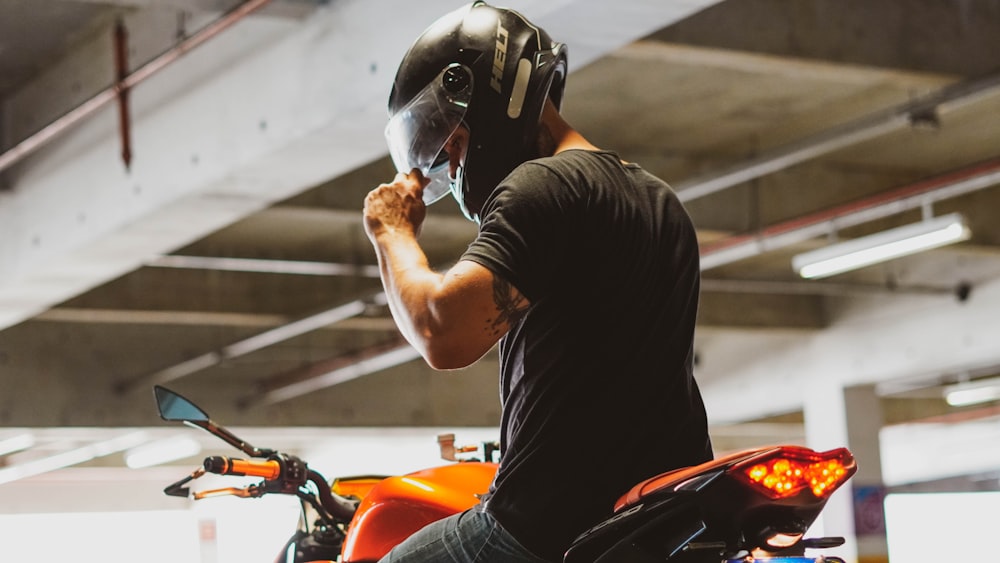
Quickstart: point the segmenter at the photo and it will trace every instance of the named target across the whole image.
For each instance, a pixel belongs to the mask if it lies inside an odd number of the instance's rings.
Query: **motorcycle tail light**
[[[844,447],[824,452],[816,452],[807,448],[784,446],[759,456],[743,461],[731,468],[730,472],[760,492],[775,499],[792,497],[806,490],[819,499],[826,498],[855,473],[857,468],[852,454]]]

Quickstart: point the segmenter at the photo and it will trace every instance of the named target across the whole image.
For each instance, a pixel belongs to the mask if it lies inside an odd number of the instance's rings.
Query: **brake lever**
[[[260,497],[269,492],[263,484],[254,484],[243,488],[231,487],[201,491],[192,493],[189,487],[183,485],[206,474],[204,467],[200,467],[186,477],[168,486],[164,489],[164,493],[170,496],[174,496],[196,500],[218,496],[232,495],[242,498],[255,498]]]
[[[244,488],[231,487],[195,492],[192,497],[195,501],[218,496],[235,496],[241,498],[257,498],[263,496],[266,492],[263,488],[256,485],[251,485]]]
[[[203,467],[200,467],[186,477],[168,486],[164,490],[165,495],[187,498],[191,496],[190,488],[183,486],[193,480],[203,476],[206,472]]]

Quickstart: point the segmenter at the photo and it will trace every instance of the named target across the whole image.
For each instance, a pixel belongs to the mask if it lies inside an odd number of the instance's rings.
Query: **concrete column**
[[[809,447],[821,451],[846,446],[852,451],[858,463],[858,472],[850,482],[831,497],[823,514],[809,535],[843,536],[848,540],[843,547],[831,552],[851,562],[862,563],[884,563],[888,561],[883,509],[884,487],[882,483],[879,443],[879,431],[883,420],[879,400],[872,385],[843,388],[835,381],[814,384],[805,397],[804,414],[806,437]]]
[[[880,401],[873,384],[844,388],[848,443],[859,464],[858,472],[852,480],[853,506],[854,523],[859,563],[887,563],[888,553],[884,509],[885,489],[880,452],[879,431],[884,422]]]
[[[847,418],[843,389],[836,380],[813,381],[803,395],[803,408],[806,444],[819,452],[848,445]],[[808,533],[806,537],[843,536],[847,541],[841,548],[827,551],[828,554],[840,556],[849,563],[858,563],[857,542],[854,535],[852,497],[852,483],[849,482],[831,496],[822,514]]]

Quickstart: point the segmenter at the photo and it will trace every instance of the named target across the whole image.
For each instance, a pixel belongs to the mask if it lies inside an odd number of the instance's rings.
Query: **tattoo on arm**
[[[489,329],[495,335],[499,335],[522,318],[528,309],[529,303],[524,297],[514,291],[511,285],[499,276],[493,275],[493,294],[494,302],[499,311],[497,317],[489,321]]]

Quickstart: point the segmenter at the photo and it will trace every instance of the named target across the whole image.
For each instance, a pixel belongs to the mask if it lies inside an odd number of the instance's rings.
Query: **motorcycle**
[[[698,465],[667,472],[636,484],[608,509],[607,518],[580,534],[564,555],[563,563],[845,563],[838,557],[806,554],[806,550],[822,550],[842,545],[843,537],[804,538],[804,534],[822,510],[829,496],[857,471],[855,459],[845,447],[820,453],[800,446],[782,445],[746,450]],[[497,443],[456,447],[453,434],[439,436],[442,457],[452,463],[399,476],[367,476],[338,478],[330,482],[300,458],[271,449],[253,447],[210,419],[206,412],[186,398],[161,386],[153,387],[160,418],[202,428],[242,452],[249,459],[209,456],[193,473],[163,489],[166,494],[198,500],[227,494],[249,499],[271,494],[298,496],[302,506],[300,525],[276,558],[276,563],[373,563],[415,531],[432,522],[475,506],[489,487],[497,468]],[[192,492],[188,483],[209,473],[262,478],[257,484]]]

